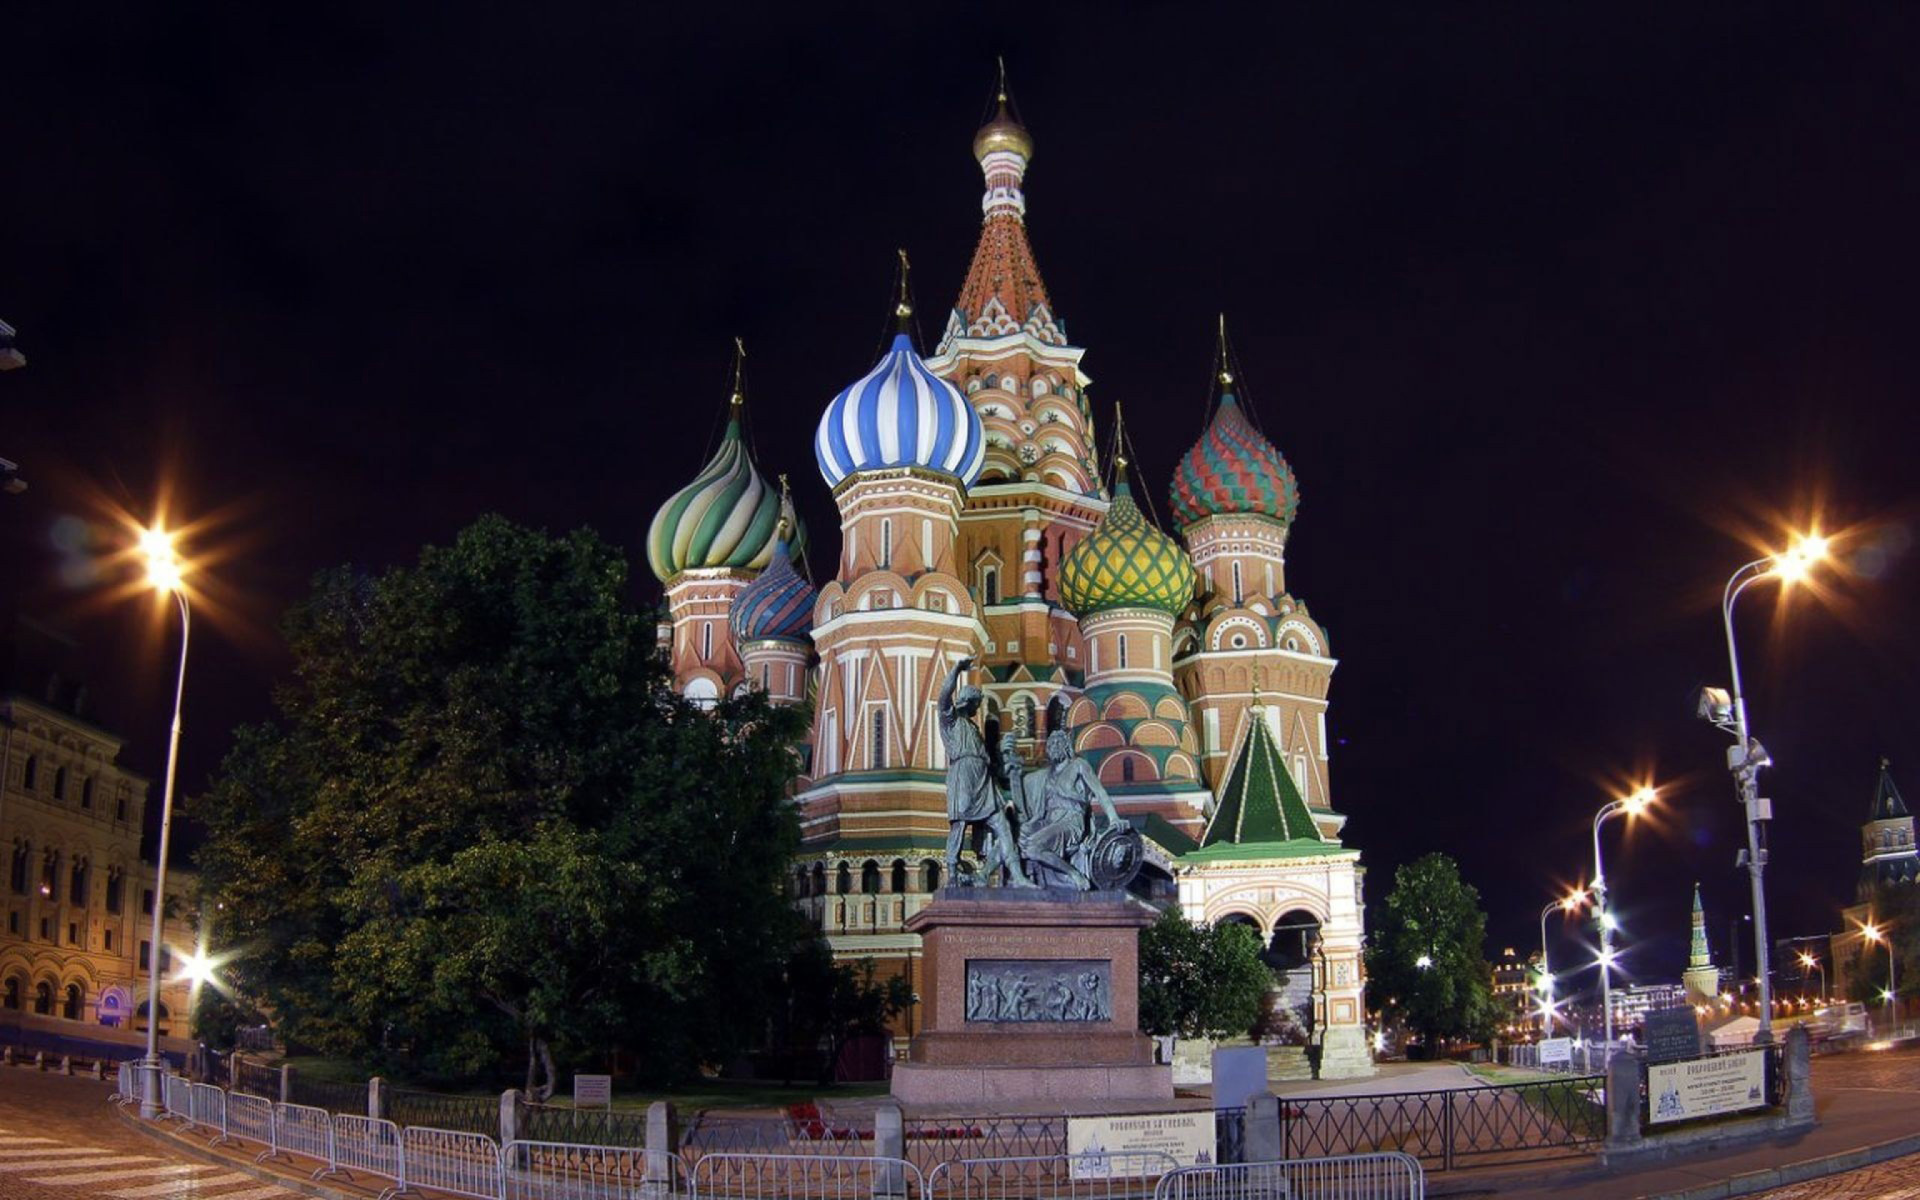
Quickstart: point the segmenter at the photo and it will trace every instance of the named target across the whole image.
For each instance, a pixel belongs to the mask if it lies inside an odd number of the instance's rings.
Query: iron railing
[[[312,1078],[296,1070],[293,1076],[291,1091],[291,1102],[303,1106],[325,1109],[329,1112],[366,1114],[369,1092],[366,1083],[351,1083]]]
[[[498,1097],[455,1095],[390,1087],[386,1094],[386,1117],[401,1127],[422,1126],[443,1130],[492,1135],[499,1130],[500,1101]]]
[[[277,1069],[235,1055],[232,1076],[233,1090],[275,1101],[279,1099],[280,1073]]]
[[[941,1163],[959,1160],[1054,1158],[1067,1154],[1067,1118],[1063,1115],[1017,1115],[1011,1116],[921,1118],[908,1121],[904,1127],[905,1156],[925,1173],[931,1174]]]
[[[1590,1076],[1530,1083],[1391,1094],[1283,1099],[1278,1102],[1279,1144],[1286,1158],[1330,1157],[1381,1152],[1402,1152],[1429,1166],[1450,1170],[1468,1157],[1479,1162],[1519,1162],[1591,1152],[1605,1139],[1604,1077]]]
[[[646,1116],[643,1110],[586,1109],[529,1103],[522,1106],[517,1132],[529,1141],[639,1148],[645,1145]]]
[[[1162,1152],[1101,1152],[1070,1155],[983,1159],[955,1159],[942,1162],[925,1177],[926,1200],[1142,1200],[1151,1195],[1156,1181],[1181,1165],[1170,1155]]]
[[[1153,1193],[1154,1200],[1396,1200],[1425,1200],[1425,1178],[1421,1164],[1409,1155],[1392,1152],[1330,1158],[1304,1158],[1278,1162],[1183,1167],[1161,1176]]]

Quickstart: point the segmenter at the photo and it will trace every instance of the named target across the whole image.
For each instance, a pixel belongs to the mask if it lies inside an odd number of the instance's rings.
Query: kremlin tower
[[[1713,965],[1709,948],[1703,907],[1698,882],[1693,889],[1689,963],[1682,975],[1686,1004],[1696,1007],[1718,1003],[1720,995],[1720,970]]]
[[[647,541],[649,563],[666,588],[670,620],[661,633],[679,691],[699,702],[758,687],[776,704],[811,704],[812,727],[795,790],[803,837],[794,876],[797,902],[842,959],[867,959],[924,992],[912,919],[942,885],[947,820],[937,693],[955,662],[972,656],[992,754],[1012,734],[1014,754],[1036,767],[1046,733],[1063,728],[1145,844],[1147,862],[1132,889],[1158,906],[1177,904],[1196,922],[1239,921],[1259,931],[1330,1077],[1372,1073],[1364,1032],[1360,853],[1342,844],[1327,775],[1326,705],[1333,665],[1325,632],[1288,591],[1283,567],[1299,491],[1289,465],[1256,426],[1225,369],[1210,420],[1174,473],[1172,508],[1184,546],[1142,512],[1117,449],[1111,496],[1104,485],[1080,348],[1069,343],[1029,245],[1024,181],[1035,143],[1014,117],[1003,80],[992,116],[972,142],[985,182],[978,244],[935,352],[923,359],[912,342],[904,254],[896,335],[875,366],[832,398],[818,422],[812,450],[842,520],[833,576],[816,592],[795,568],[803,537],[784,489],[769,490],[746,451],[738,373],[720,451],[657,515]]]

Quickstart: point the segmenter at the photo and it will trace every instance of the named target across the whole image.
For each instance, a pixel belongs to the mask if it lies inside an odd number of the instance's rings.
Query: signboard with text
[[[576,1109],[611,1108],[611,1076],[604,1074],[576,1074],[574,1078],[573,1103]]]
[[[1538,1044],[1538,1064],[1543,1068],[1554,1066],[1567,1067],[1571,1065],[1573,1043],[1571,1038],[1566,1037],[1545,1038]]]
[[[1650,1011],[1645,1014],[1644,1033],[1647,1059],[1651,1064],[1697,1058],[1701,1052],[1698,1016],[1693,1008],[1684,1006]]]
[[[1650,1064],[1647,1069],[1647,1090],[1651,1125],[1744,1111],[1765,1106],[1765,1050],[1758,1050],[1676,1062]]]
[[[1140,1158],[1126,1155],[1147,1152],[1166,1153],[1180,1166],[1213,1163],[1215,1145],[1215,1117],[1211,1108],[1175,1113],[1068,1118],[1067,1151],[1073,1158],[1073,1176],[1080,1179],[1138,1176],[1145,1172],[1158,1173],[1157,1169]]]

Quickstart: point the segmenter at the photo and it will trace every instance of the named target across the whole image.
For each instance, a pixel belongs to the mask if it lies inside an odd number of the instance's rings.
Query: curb
[[[114,1103],[115,1116],[123,1123],[151,1139],[164,1144],[190,1157],[218,1166],[252,1175],[264,1182],[324,1200],[368,1200],[368,1192],[350,1192],[330,1187],[309,1179],[291,1177],[277,1173],[247,1158],[234,1158],[223,1155],[195,1139],[142,1120]]]
[[[1910,1135],[1825,1156],[1733,1176],[1721,1181],[1679,1191],[1647,1194],[1639,1200],[1722,1200],[1825,1177],[1920,1152],[1920,1135]]]

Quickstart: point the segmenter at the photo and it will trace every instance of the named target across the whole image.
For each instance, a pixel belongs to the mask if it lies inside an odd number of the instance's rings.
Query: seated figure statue
[[[1093,889],[1089,858],[1097,834],[1122,822],[1107,793],[1088,763],[1072,754],[1071,740],[1064,730],[1054,730],[1045,741],[1048,763],[1045,772],[1023,774],[1016,755],[1002,754],[1019,819],[1018,836],[1019,852],[1036,884],[1085,890]],[[1096,804],[1100,810],[1097,822],[1093,810]]]

